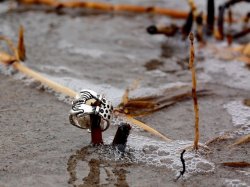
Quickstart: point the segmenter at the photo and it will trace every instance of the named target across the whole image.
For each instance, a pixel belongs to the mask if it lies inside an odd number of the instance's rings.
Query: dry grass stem
[[[246,135],[242,137],[233,144],[228,147],[232,147],[238,145],[245,144],[250,142],[250,134],[249,134],[247,135]]]
[[[184,11],[181,11],[177,10],[158,7],[150,6],[150,7],[135,5],[125,5],[127,4],[114,5],[110,3],[97,2],[79,1],[75,0],[71,1],[61,2],[54,0],[19,0],[19,3],[28,4],[40,4],[49,6],[57,8],[86,8],[99,10],[106,11],[113,11],[124,12],[122,11],[137,13],[147,13],[164,15],[176,18],[182,19],[187,17],[188,13]]]
[[[20,26],[19,33],[19,39],[17,48],[18,52],[18,56],[19,60],[24,61],[26,58],[26,54],[24,40],[24,30],[22,26]]]
[[[147,125],[146,124],[139,121],[128,115],[127,116],[126,118],[131,122],[134,124],[135,124],[140,127],[149,132],[161,138],[166,141],[172,141],[171,139],[167,138],[167,137],[156,130]]]
[[[194,106],[195,118],[195,132],[194,145],[194,149],[197,150],[198,150],[199,134],[199,109],[197,96],[196,87],[196,73],[194,61],[195,56],[194,47],[194,37],[193,33],[190,33],[189,37],[190,41],[190,54],[189,63],[189,67],[192,73],[192,94]]]
[[[250,163],[246,162],[242,161],[244,162],[226,162],[222,163],[222,165],[230,167],[242,167],[240,168],[246,167],[250,167]]]
[[[156,96],[156,95],[149,96],[130,99],[128,99],[126,104],[124,105],[119,104],[120,108],[120,112],[122,112],[130,115],[134,117],[142,117],[151,114],[164,108],[170,107],[171,106],[179,102],[192,98],[192,94],[190,91],[188,86],[184,86],[180,87],[177,87],[172,89],[168,89],[161,94]],[[211,95],[211,91],[210,93],[209,90],[198,90],[196,95],[203,96]]]

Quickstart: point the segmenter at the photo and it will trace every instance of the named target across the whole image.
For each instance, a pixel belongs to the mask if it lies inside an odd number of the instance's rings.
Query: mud
[[[222,162],[241,161],[250,162],[249,155],[250,148],[249,143],[233,147],[228,147],[245,133],[249,132],[249,124],[250,114],[247,113],[249,105],[249,70],[244,63],[236,61],[225,61],[218,58],[210,51],[205,51],[196,47],[196,59],[198,79],[198,89],[206,89],[212,93],[208,96],[198,98],[200,109],[200,141],[204,144],[222,135],[227,135],[226,139],[220,138],[207,144],[210,150],[197,152],[197,160],[204,159],[208,162],[195,162],[189,156],[196,153],[189,150],[183,155],[188,163],[192,163],[203,172],[194,172],[190,170],[176,182],[176,175],[181,170],[180,151],[172,152],[178,149],[173,142],[173,149],[165,147],[171,144],[161,142],[158,138],[137,128],[132,129],[125,156],[108,146],[96,147],[90,146],[90,134],[69,125],[68,114],[70,107],[64,100],[63,96],[56,96],[38,83],[1,66],[0,73],[0,120],[1,130],[0,137],[1,141],[0,154],[0,186],[6,187],[13,186],[191,186],[250,186],[250,168],[234,168],[223,166]],[[187,67],[189,46],[187,41],[183,41],[179,38],[168,38],[148,35],[145,30],[147,26],[157,22],[171,23],[172,19],[160,16],[124,14],[110,14],[99,12],[75,10],[64,10],[56,13],[46,7],[42,8],[34,7],[23,7],[10,11],[6,8],[0,9],[0,32],[16,41],[18,28],[20,24],[24,25],[28,59],[26,65],[48,77],[77,91],[83,88],[89,88],[105,94],[115,105],[119,103],[126,87],[136,79],[141,78],[140,86],[135,90],[131,92],[131,97],[159,94],[159,90],[166,88],[175,88],[183,84],[191,85],[191,76]],[[194,134],[193,100],[189,99],[177,103],[145,117],[138,118],[172,139],[184,141],[183,145],[192,145]],[[117,126],[111,125],[110,129],[104,133],[104,141],[108,144],[115,134]],[[185,3],[173,1],[167,5],[173,8],[188,9]],[[239,10],[248,8],[237,5],[235,9],[239,15]],[[138,1],[139,4],[149,4],[152,2]],[[164,5],[163,1],[157,1],[156,5]],[[148,146],[144,145],[143,138],[148,141]],[[199,2],[199,6],[204,9],[204,3]],[[6,3],[0,3],[0,6],[6,7]],[[192,169],[191,165],[187,165],[188,169]],[[225,44],[215,43],[219,46]],[[177,23],[182,24],[179,19]]]

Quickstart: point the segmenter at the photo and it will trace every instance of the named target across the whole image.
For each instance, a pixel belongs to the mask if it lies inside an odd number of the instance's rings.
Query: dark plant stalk
[[[197,30],[196,37],[199,42],[203,42],[203,14],[202,12],[198,14],[196,18]]]
[[[126,147],[127,139],[129,135],[131,128],[131,126],[129,124],[125,123],[121,123],[118,128],[115,136],[112,143],[113,146],[117,146],[118,150],[122,152],[124,152]]]
[[[215,13],[215,9],[214,0],[208,0],[207,3],[207,34],[210,35],[213,33],[214,27]]]
[[[187,39],[186,38],[191,31],[193,23],[193,11],[191,10],[189,14],[185,23],[182,28],[183,39]]]

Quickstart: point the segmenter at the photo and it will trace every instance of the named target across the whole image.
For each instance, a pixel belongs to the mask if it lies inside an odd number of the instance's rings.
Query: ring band
[[[83,129],[90,128],[85,123],[86,127],[79,124],[79,119],[82,118],[86,118],[90,115],[92,114],[100,116],[106,123],[106,126],[103,127],[102,130],[103,131],[107,130],[109,127],[113,109],[112,103],[106,99],[103,95],[97,93],[91,90],[82,90],[79,95],[77,95],[75,99],[72,103],[72,108],[70,111],[69,120],[72,125]],[[94,99],[94,101],[98,102],[99,106],[92,106],[88,103],[87,102],[92,99]]]

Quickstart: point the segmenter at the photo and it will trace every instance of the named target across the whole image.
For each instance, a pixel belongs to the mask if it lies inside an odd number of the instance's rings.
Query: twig
[[[193,33],[190,33],[189,37],[190,41],[190,53],[189,66],[192,73],[192,94],[194,106],[195,118],[195,132],[194,145],[194,149],[197,150],[198,150],[199,134],[199,109],[197,96],[196,89],[196,72],[194,63],[194,59],[195,55],[193,41],[194,41],[194,37]]]
[[[185,152],[187,151],[184,149],[181,154],[180,158],[182,163],[183,168],[181,172],[180,170],[180,174],[175,181],[176,181],[182,176],[183,176],[186,170],[185,161],[183,157]]]

